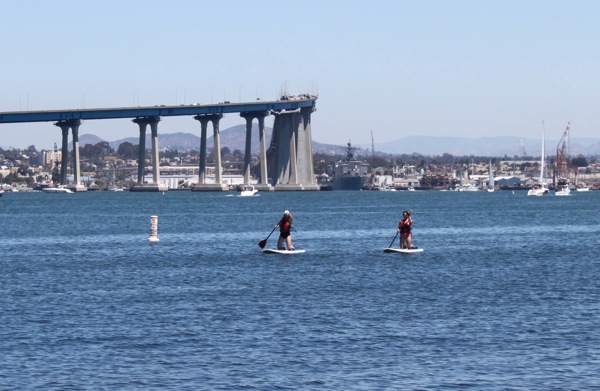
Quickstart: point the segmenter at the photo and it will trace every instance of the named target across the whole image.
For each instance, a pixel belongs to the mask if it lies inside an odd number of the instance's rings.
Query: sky
[[[2,1],[2,51],[0,86],[0,112],[137,106],[275,100],[282,92],[318,94],[317,111],[312,114],[312,135],[315,142],[343,145],[349,140],[356,144],[381,143],[413,135],[475,137],[488,136],[516,136],[540,139],[543,120],[547,137],[559,139],[570,120],[572,137],[598,137],[600,125],[600,1],[507,0],[453,0],[332,2],[307,0],[299,1],[160,1],[154,0],[54,1]],[[60,144],[61,130],[51,123],[0,124],[0,146],[50,148],[56,140]],[[109,141],[138,135],[138,127],[129,120],[86,120],[79,133],[96,135]],[[200,133],[200,123],[188,117],[166,117],[159,123],[159,133]],[[245,123],[237,114],[227,114],[220,123],[221,129]],[[272,126],[272,117],[267,117],[266,126]]]

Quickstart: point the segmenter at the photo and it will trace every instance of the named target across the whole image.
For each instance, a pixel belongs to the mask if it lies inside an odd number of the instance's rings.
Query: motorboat
[[[576,191],[581,192],[586,192],[590,190],[589,186],[586,185],[586,183],[581,182],[577,184],[576,185]]]
[[[74,192],[66,187],[67,186],[62,185],[58,185],[60,186],[52,187],[47,187],[42,190],[43,192],[50,193],[72,193]]]
[[[252,185],[242,185],[240,189],[240,196],[254,196],[259,191]]]
[[[528,190],[527,196],[543,196],[545,193],[544,189],[541,185],[537,184],[532,187],[532,188]]]
[[[475,191],[479,191],[479,190],[474,184],[470,183],[466,183],[462,184],[458,184],[455,189],[456,191],[465,192]]]
[[[568,179],[566,178],[559,178],[556,186],[555,193],[556,196],[566,196],[570,195],[570,183]]]
[[[2,185],[2,187],[0,189],[1,190],[4,192],[19,192],[19,190],[11,185],[5,184],[6,185]]]

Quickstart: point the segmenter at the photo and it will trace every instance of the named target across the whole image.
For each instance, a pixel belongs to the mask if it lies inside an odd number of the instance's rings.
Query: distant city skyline
[[[600,120],[596,105],[600,100],[599,77],[600,54],[595,48],[600,27],[595,21],[600,9],[599,2],[522,1],[482,2],[477,1],[371,2],[367,5],[338,5],[308,0],[299,5],[272,1],[202,3],[179,1],[168,4],[154,0],[117,2],[112,0],[99,3],[33,0],[6,4],[1,32],[5,37],[2,87],[0,91],[0,111],[68,109],[250,101],[277,99],[281,93],[310,93],[320,96],[312,118],[313,140],[328,144],[344,144],[349,139],[358,146],[370,144],[372,131],[376,143],[386,143],[414,135],[467,137],[500,136],[539,138],[543,120],[548,138],[558,139],[570,120],[573,137],[597,137]],[[39,149],[50,147],[61,138],[60,129],[49,123],[0,125],[0,145],[20,148],[33,144]],[[138,136],[137,126],[128,120],[85,121],[79,131],[112,139]],[[159,125],[159,133],[191,132],[198,135],[201,127],[192,118],[164,118]],[[227,115],[221,122],[222,130],[245,122],[238,115]]]

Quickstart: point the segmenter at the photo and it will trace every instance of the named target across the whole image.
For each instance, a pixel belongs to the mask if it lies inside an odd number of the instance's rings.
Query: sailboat
[[[542,196],[545,194],[549,193],[549,188],[544,174],[545,162],[545,132],[543,122],[542,124],[542,145],[540,167],[540,177],[538,183],[529,190],[527,194],[529,196]]]
[[[479,190],[469,179],[469,175],[467,170],[466,176],[462,170],[461,168],[460,175],[460,184],[457,184],[455,188],[456,191],[477,191]],[[465,180],[466,177],[466,182]]]
[[[490,160],[489,167],[489,172],[488,187],[487,191],[490,192],[494,192],[494,183],[495,185],[494,178],[492,168],[492,164]]]
[[[569,134],[569,128],[570,124],[569,122],[557,147],[557,152],[555,176],[555,196],[566,196],[570,195],[570,182],[568,178],[569,172],[568,152]]]

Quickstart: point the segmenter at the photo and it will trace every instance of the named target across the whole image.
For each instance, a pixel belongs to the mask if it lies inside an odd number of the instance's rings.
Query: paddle
[[[267,241],[271,235],[275,230],[278,227],[274,227],[270,234],[267,237],[267,238],[259,242],[258,244],[261,249],[265,247],[267,242]]]
[[[396,238],[397,237],[399,232],[397,232],[392,241],[388,247],[389,248],[391,248]]]

